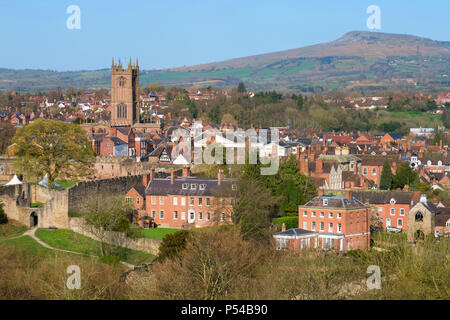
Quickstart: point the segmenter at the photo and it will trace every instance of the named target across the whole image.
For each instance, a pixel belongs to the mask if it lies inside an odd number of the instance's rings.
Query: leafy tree
[[[8,222],[6,214],[4,211],[3,207],[3,203],[0,202],[0,224],[4,224]]]
[[[18,173],[31,178],[41,178],[47,174],[48,176],[49,186],[53,186],[54,179],[63,178],[74,178],[89,175],[92,170],[92,164],[95,159],[95,154],[93,150],[86,131],[81,126],[62,122],[43,119],[38,119],[30,124],[17,130],[12,142],[17,143],[17,149],[15,167]]]
[[[300,173],[294,157],[290,156],[287,161],[282,162],[276,175],[270,176],[267,177],[267,184],[272,193],[273,194],[281,198],[280,205],[280,216],[289,215],[298,215],[298,205],[302,205],[314,197],[317,193],[316,187],[310,178]]]
[[[304,101],[303,97],[300,93],[300,95],[298,95],[296,100],[297,106],[298,109],[301,110],[303,109]]]
[[[127,214],[128,214],[133,210],[129,203],[125,202],[125,199],[121,197],[116,197],[102,204],[98,207],[93,207],[83,216],[85,221],[84,227],[86,231],[94,235],[100,242],[100,252],[102,256],[110,255],[112,252],[112,247],[107,243],[112,241],[119,245],[118,241],[122,238],[118,235],[111,232],[116,231],[126,232],[130,230],[129,225],[124,220]]]
[[[12,139],[14,135],[16,130],[14,126],[7,122],[0,122],[0,138],[1,136],[0,143],[0,154],[4,154],[6,152],[7,148],[11,143],[11,139]]]
[[[440,145],[441,139],[442,139],[439,133],[437,128],[436,127],[435,132],[436,132],[433,139],[433,145]]]
[[[246,177],[242,177],[238,184],[238,195],[236,204],[233,208],[232,220],[239,228],[244,239],[259,241],[270,241],[270,230],[271,220],[276,214],[276,198],[272,196],[269,190],[264,185],[261,180],[250,179]]]
[[[409,164],[408,162],[404,162],[397,170],[396,174],[393,179],[393,189],[399,188],[403,189],[405,185],[409,185],[412,189],[419,185],[419,179],[418,172],[412,169]]]
[[[246,88],[244,83],[242,82],[240,82],[238,86],[237,91],[240,93],[244,93],[246,92]]]
[[[164,236],[160,245],[159,250],[159,254],[158,256],[162,261],[166,259],[172,259],[178,256],[182,250],[186,247],[187,240],[190,233],[188,230],[181,230],[172,234],[168,234]]]
[[[193,119],[197,119],[198,115],[198,109],[194,101],[191,101],[189,105],[189,111]]]
[[[393,182],[393,176],[391,168],[387,159],[386,159],[383,165],[382,171],[380,179],[380,184],[379,188],[382,190],[387,190],[391,189]]]

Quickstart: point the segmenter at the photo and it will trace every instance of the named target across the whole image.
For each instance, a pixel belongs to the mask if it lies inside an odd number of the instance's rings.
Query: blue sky
[[[139,57],[141,68],[156,69],[204,63],[295,48],[333,40],[351,30],[367,30],[366,23],[368,16],[365,9],[370,5],[378,5],[381,10],[381,32],[406,33],[444,41],[449,41],[448,14],[450,10],[450,1],[446,0],[368,0],[277,0],[222,0],[119,0],[0,0],[0,40],[3,45],[0,49],[0,67],[20,69],[24,68],[61,70],[91,70],[109,67],[113,56],[122,58]],[[70,15],[65,12],[69,5],[79,5],[81,12],[81,30],[69,30],[65,24]]]

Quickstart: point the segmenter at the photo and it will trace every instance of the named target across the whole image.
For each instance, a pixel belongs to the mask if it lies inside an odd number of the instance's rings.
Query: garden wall
[[[156,255],[158,255],[159,251],[159,247],[161,243],[162,239],[156,239],[142,238],[132,239],[127,237],[125,233],[112,231],[113,232],[107,232],[105,242],[110,244],[128,248],[129,249],[142,251]],[[81,234],[98,241],[101,240],[91,231],[91,227],[86,225],[83,218],[76,217],[78,218],[70,218],[69,229],[73,231]]]

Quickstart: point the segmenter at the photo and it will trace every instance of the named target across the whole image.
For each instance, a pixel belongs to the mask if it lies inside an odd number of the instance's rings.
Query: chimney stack
[[[149,180],[152,181],[154,179],[155,175],[155,170],[153,169],[151,169],[150,174]]]
[[[344,193],[345,197],[350,201],[352,201],[353,197],[352,194],[352,190],[345,190]]]
[[[318,196],[323,196],[324,195],[324,191],[323,188],[318,188]]]
[[[144,174],[142,180],[143,186],[146,187],[147,187],[149,183],[151,180],[151,174]]]
[[[175,179],[176,179],[176,176],[175,171],[171,171],[170,176],[171,180],[171,184],[173,184]]]
[[[322,173],[323,169],[323,160],[322,158],[318,158],[316,161],[316,172],[318,173]]]
[[[427,195],[425,194],[421,194],[420,198],[420,202],[424,204],[427,204]]]
[[[285,223],[282,223],[281,231],[283,232],[286,231],[286,227]]]
[[[221,185],[222,181],[224,178],[224,171],[221,169],[219,169],[218,174],[218,185]]]
[[[190,173],[189,174],[189,170],[190,172],[189,167],[183,167],[182,172],[182,178],[186,178],[189,177]]]

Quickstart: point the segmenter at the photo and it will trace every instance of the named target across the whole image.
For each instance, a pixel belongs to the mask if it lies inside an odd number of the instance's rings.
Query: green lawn
[[[57,180],[54,182],[60,185],[61,186],[54,189],[58,190],[63,190],[71,187],[75,185],[76,183],[75,181],[67,180]]]
[[[181,229],[165,228],[156,228],[152,229],[145,229],[140,231],[141,237],[148,238],[158,239],[162,239],[165,235],[174,233],[180,230]]]
[[[24,233],[27,229],[26,227],[17,223],[11,221],[5,224],[0,224],[0,239],[5,238],[9,238],[13,237],[18,236]]]
[[[24,253],[29,256],[33,256],[50,255],[56,253],[56,251],[46,248],[42,246],[29,236],[25,236],[15,239],[0,241],[0,250],[3,245],[13,247],[16,253]]]
[[[69,230],[65,230],[61,229],[55,230],[41,229],[41,228],[36,231],[36,236],[46,243],[53,247],[91,255],[100,255],[100,242]],[[112,254],[119,257],[123,261],[136,265],[146,262],[152,261],[156,256],[145,252],[133,250],[116,246],[110,246]]]
[[[53,189],[58,190],[64,190],[73,186],[76,185],[77,182],[76,181],[68,180],[55,180],[55,183],[61,186],[58,187]],[[35,182],[30,182],[30,184],[34,185],[38,184],[39,181],[33,181]]]

